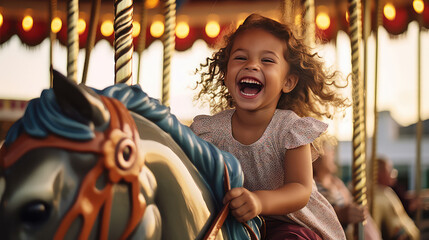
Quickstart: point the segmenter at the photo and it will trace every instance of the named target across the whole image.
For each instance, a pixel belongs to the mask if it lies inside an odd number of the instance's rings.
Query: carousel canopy
[[[255,12],[274,18],[280,19],[282,15],[280,0],[219,0],[215,1],[209,0],[181,0],[177,2],[176,37],[176,50],[182,51],[188,49],[198,39],[203,39],[210,45],[214,44],[227,30],[243,21],[248,14]],[[0,6],[0,44],[7,42],[12,36],[17,35],[25,45],[36,46],[49,36],[51,30],[56,33],[57,38],[61,44],[66,45],[67,31],[67,0],[56,0],[56,10],[53,21],[49,25],[49,4],[53,1],[39,0],[15,0],[13,1],[1,1]],[[393,36],[404,33],[411,21],[420,21],[425,29],[429,29],[429,4],[427,0],[412,1],[408,0],[379,1],[383,8],[382,26]],[[338,31],[348,32],[348,16],[347,12],[348,0],[315,0],[317,35],[324,41],[334,40]],[[146,0],[145,8],[147,9],[147,27],[140,26],[142,1],[134,1],[134,21],[133,26],[134,43],[137,43],[140,31],[143,27],[146,32],[146,47],[162,36],[164,26],[162,1],[156,0]],[[102,0],[96,33],[96,42],[104,39],[113,44],[114,38],[113,30],[114,12],[114,0]],[[85,47],[88,31],[92,0],[79,0],[79,44],[81,48]],[[376,29],[376,16],[375,1],[371,1],[372,30]],[[300,12],[299,0],[294,0],[292,5],[296,13]],[[295,23],[300,22],[299,13],[295,19]],[[414,2],[420,2],[420,6]]]

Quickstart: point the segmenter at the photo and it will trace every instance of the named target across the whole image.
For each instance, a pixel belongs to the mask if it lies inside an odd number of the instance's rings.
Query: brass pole
[[[122,83],[132,85],[132,66],[133,44],[133,39],[132,34],[133,28],[132,24],[133,18],[133,0],[115,0],[115,7],[114,32],[115,39],[114,43],[115,53],[115,84]]]
[[[383,18],[382,11],[382,4],[379,3],[379,1],[375,1],[376,16],[375,33],[374,31],[375,39],[375,63],[374,86],[374,107],[373,111],[374,115],[374,129],[372,141],[371,155],[372,183],[371,192],[370,196],[372,197],[370,202],[371,206],[370,210],[373,214],[375,210],[374,201],[374,190],[378,183],[378,161],[376,160],[377,156],[378,127],[378,66],[379,44],[379,39],[378,34],[379,26],[382,25]]]
[[[138,61],[137,84],[141,83],[140,82],[141,66],[142,54],[145,48],[146,42],[146,38],[147,18],[147,11],[145,6],[146,0],[142,0],[141,12],[140,21],[141,30],[140,31],[138,45],[137,44]]]
[[[361,75],[360,58],[361,29],[361,0],[349,0],[349,12],[350,16],[349,20],[350,24],[350,33],[352,57],[351,64],[352,62],[352,88],[353,110],[353,159],[352,168],[353,190],[354,201],[359,205],[364,206],[367,204],[366,193],[366,170],[365,151],[364,106],[364,83]],[[363,239],[363,223],[359,223],[355,229],[357,230],[356,236],[360,239]]]
[[[82,83],[86,85],[86,82],[88,70],[90,58],[90,55],[95,43],[95,38],[97,25],[98,23],[101,0],[92,0],[92,6],[91,10],[90,23],[88,31],[88,35],[86,45],[86,49],[85,56],[83,73],[82,78]]]
[[[169,106],[170,96],[170,82],[171,62],[175,47],[175,41],[176,11],[176,4],[175,0],[165,0],[164,3],[165,28],[163,39],[163,70],[162,93],[162,102],[165,106]]]
[[[421,30],[422,22],[421,15],[419,15],[418,24],[419,24],[417,38],[417,92],[418,90],[417,97],[417,117],[418,119],[416,127],[416,161],[415,172],[416,170],[415,179],[415,192],[416,198],[420,198],[421,188],[421,168],[422,136],[423,128],[421,116]],[[415,220],[418,227],[420,227],[422,215],[421,209],[417,209]]]
[[[305,28],[303,29],[303,33],[305,36],[304,40],[307,45],[308,46],[313,47],[311,48],[315,47],[315,9],[314,0],[305,0],[304,3],[304,16],[303,16],[305,24]]]
[[[67,56],[67,77],[71,80],[75,81],[77,84],[77,63],[79,48],[79,38],[77,28],[78,19],[79,15],[78,6],[78,0],[68,0],[68,5],[67,12],[68,10],[67,27],[67,51],[68,49]]]
[[[51,0],[49,6],[49,20],[50,24],[48,25],[50,34],[50,38],[49,53],[49,57],[50,65],[49,63],[50,79],[50,88],[54,87],[53,86],[53,47],[56,37],[56,32],[55,34],[52,30],[52,22],[56,15],[57,5],[57,1],[55,0]]]

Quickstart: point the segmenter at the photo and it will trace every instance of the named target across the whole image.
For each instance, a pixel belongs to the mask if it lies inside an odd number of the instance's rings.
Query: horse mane
[[[190,128],[180,123],[176,116],[171,113],[169,108],[159,103],[159,101],[150,97],[137,85],[129,86],[125,84],[117,84],[101,90],[93,89],[97,94],[108,97],[114,98],[123,103],[128,110],[149,120],[171,136],[174,141],[179,145],[190,160],[198,170],[212,193],[217,210],[220,210],[222,206],[222,200],[225,193],[223,180],[224,176],[224,162],[228,169],[231,188],[243,186],[243,174],[238,160],[230,153],[220,150],[212,144],[203,140],[194,134]],[[8,133],[4,143],[6,146],[12,144],[23,131],[33,137],[40,138],[47,137],[51,133],[70,139],[84,141],[94,138],[94,127],[79,122],[68,117],[63,114],[60,107],[55,99],[55,95],[52,89],[42,90],[41,97],[30,101],[23,117],[16,122],[11,128]],[[240,222],[236,221],[232,216],[228,216],[225,223],[227,227],[228,235],[233,239],[247,239],[248,235],[247,231]],[[249,226],[258,234],[261,223],[259,217],[248,221]]]

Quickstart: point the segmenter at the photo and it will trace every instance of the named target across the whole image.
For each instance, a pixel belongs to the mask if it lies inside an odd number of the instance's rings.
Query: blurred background
[[[366,105],[365,109],[367,152],[370,156],[373,135],[377,133],[376,154],[390,158],[398,172],[398,180],[409,190],[414,191],[416,171],[420,171],[422,189],[429,188],[429,93],[429,56],[429,1],[397,0],[369,1],[369,22],[365,29],[361,51],[365,51],[364,74],[366,90]],[[28,100],[39,96],[40,92],[50,85],[50,32],[55,33],[52,51],[52,66],[63,74],[67,74],[67,0],[56,0],[55,12],[50,23],[51,0],[0,0],[0,141],[4,138],[9,126],[22,115]],[[260,0],[176,0],[175,50],[171,62],[170,107],[182,123],[189,125],[197,114],[210,114],[207,106],[193,100],[196,93],[195,83],[200,77],[194,72],[216,49],[223,36],[236,27],[251,13],[255,12],[281,21],[285,19],[285,1],[293,9],[288,21],[299,26],[303,20],[299,13],[303,11],[300,1]],[[146,0],[144,4],[136,0],[134,4],[133,23],[134,48],[133,61],[133,84],[138,83],[152,98],[162,98],[163,49],[162,36],[165,28],[162,0]],[[340,71],[344,77],[351,73],[351,52],[349,30],[348,0],[314,0],[316,39],[315,50],[325,59],[327,69]],[[114,84],[115,67],[113,41],[114,1],[102,0],[95,32],[95,43],[92,51],[87,74],[87,85],[99,89]],[[337,162],[341,170],[341,178],[346,182],[351,181],[353,116],[351,107],[329,121],[329,132],[339,140],[337,151]],[[89,33],[92,0],[79,0],[79,28],[78,83],[83,73],[86,45]],[[137,51],[141,32],[145,33],[144,46]],[[351,84],[342,92],[351,99]],[[141,26],[143,12],[146,19],[146,26]],[[374,114],[377,113],[378,126],[374,126]],[[377,83],[377,100],[374,92]],[[415,161],[420,153],[420,162]],[[417,123],[421,124],[422,128],[417,128]]]

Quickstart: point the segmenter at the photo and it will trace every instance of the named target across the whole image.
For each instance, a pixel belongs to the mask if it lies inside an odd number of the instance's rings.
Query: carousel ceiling
[[[280,0],[177,0],[177,6],[176,49],[180,51],[186,50],[198,39],[202,39],[212,46],[231,26],[240,22],[250,13],[257,12],[273,18],[280,19],[282,15]],[[12,36],[17,35],[25,45],[36,46],[49,36],[51,27],[60,43],[66,45],[67,31],[67,0],[57,0],[56,5],[55,23],[49,24],[49,9],[51,0],[16,0],[12,1],[0,1],[0,44],[7,42]],[[416,12],[412,0],[378,1],[383,7],[382,26],[393,36],[401,34],[407,30],[408,24],[419,19],[425,29],[429,29],[429,0],[422,0],[424,8],[420,14]],[[347,10],[348,0],[315,0],[316,8],[316,27],[318,36],[325,41],[334,40],[338,31],[348,32]],[[163,1],[157,0],[146,0],[146,14],[147,18],[146,35],[146,47],[162,36],[163,24]],[[102,0],[96,33],[96,42],[104,39],[113,44],[114,39],[113,26],[114,0]],[[81,48],[85,47],[88,31],[92,0],[79,0],[79,44]],[[142,28],[139,23],[142,11],[142,1],[134,1],[134,43],[137,44],[140,29]],[[371,1],[371,9],[372,29],[375,29],[376,14],[374,1]],[[299,12],[300,0],[294,0],[293,7],[295,12]]]

